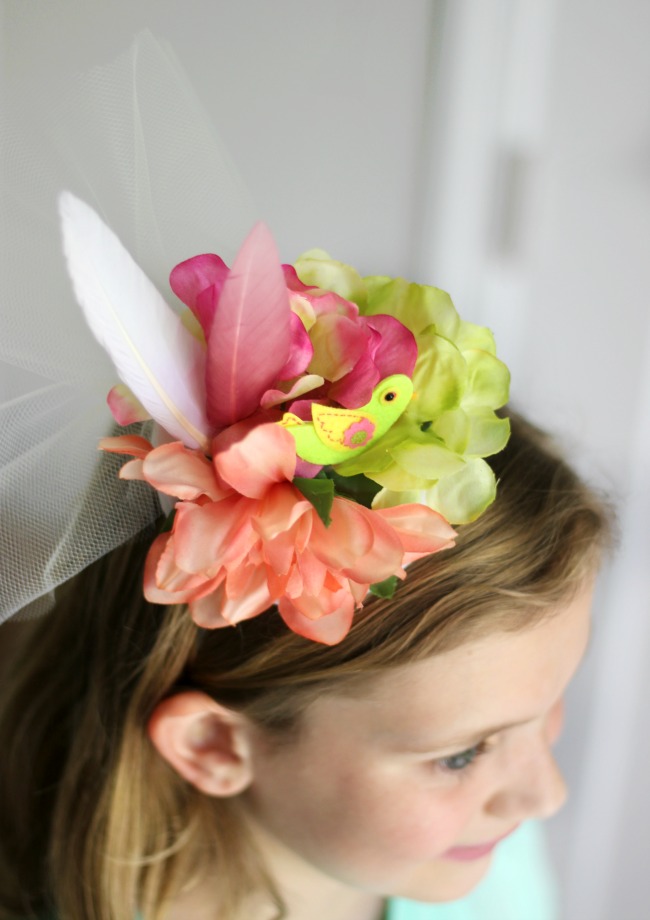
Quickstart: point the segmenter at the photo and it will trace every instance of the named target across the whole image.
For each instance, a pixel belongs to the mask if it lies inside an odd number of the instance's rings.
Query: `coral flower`
[[[453,544],[454,531],[440,515],[423,505],[415,504],[375,511],[337,495],[333,500],[330,525],[326,526],[316,510],[292,482],[295,470],[295,447],[290,433],[272,422],[255,426],[246,423],[229,427],[212,441],[212,460],[176,441],[154,448],[142,438],[127,437],[103,439],[103,449],[136,457],[121,469],[123,478],[144,479],[160,492],[178,498],[172,531],[160,535],[151,546],[145,570],[145,595],[149,601],[165,604],[187,603],[197,625],[211,628],[233,624],[258,615],[274,603],[288,626],[302,636],[328,644],[338,643],[348,632],[355,609],[361,606],[371,584],[396,576],[404,577],[404,564]]]

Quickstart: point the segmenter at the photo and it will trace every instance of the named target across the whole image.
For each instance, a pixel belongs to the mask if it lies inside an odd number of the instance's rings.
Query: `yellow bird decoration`
[[[357,409],[347,409],[324,406],[314,403],[312,407],[312,421],[308,422],[287,411],[279,423],[291,433],[296,443],[296,453],[302,459],[312,464],[329,465],[339,463],[366,450],[371,444],[388,431],[405,410],[413,395],[413,385],[410,378],[401,374],[395,374],[384,379],[376,386],[368,403]]]

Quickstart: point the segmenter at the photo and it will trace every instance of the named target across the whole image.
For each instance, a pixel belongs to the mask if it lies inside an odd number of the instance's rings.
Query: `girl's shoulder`
[[[489,874],[472,892],[461,900],[442,904],[427,904],[393,898],[389,903],[386,920],[522,920],[556,920],[558,913],[556,884],[547,853],[542,827],[536,822],[527,822],[498,847]]]

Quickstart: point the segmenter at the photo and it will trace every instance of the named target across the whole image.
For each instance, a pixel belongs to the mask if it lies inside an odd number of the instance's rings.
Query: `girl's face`
[[[248,795],[255,826],[270,863],[300,867],[359,889],[423,901],[456,900],[475,886],[487,871],[494,846],[526,819],[551,815],[562,805],[567,791],[550,750],[562,724],[562,696],[583,655],[588,638],[591,591],[585,591],[558,613],[522,632],[494,634],[439,655],[386,672],[353,696],[326,694],[310,705],[303,716],[303,731],[285,744],[273,743],[261,733],[253,737],[254,781]]]

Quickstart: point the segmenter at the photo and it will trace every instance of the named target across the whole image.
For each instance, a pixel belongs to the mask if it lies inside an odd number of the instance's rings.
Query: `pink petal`
[[[287,288],[291,291],[300,292],[311,290],[313,289],[306,285],[300,280],[294,267],[288,264],[282,264],[282,268]]]
[[[290,317],[290,349],[288,359],[277,375],[277,380],[282,381],[289,380],[304,373],[313,356],[313,346],[301,319],[292,311]]]
[[[175,496],[186,501],[191,501],[204,494],[215,500],[223,498],[227,493],[219,486],[211,463],[202,453],[185,448],[180,442],[171,442],[156,448],[149,453],[144,463],[144,474],[147,480],[155,489],[166,494]]]
[[[131,455],[143,459],[153,450],[151,443],[143,437],[135,435],[124,435],[115,437],[106,437],[99,440],[98,448],[107,452]]]
[[[298,378],[288,390],[272,389],[266,391],[263,395],[260,404],[262,409],[268,409],[296,399],[296,398],[317,388],[322,386],[324,379],[317,375],[308,374]]]
[[[367,340],[366,332],[354,321],[345,316],[334,313],[329,313],[320,317],[310,330],[310,336],[314,349],[314,354],[309,366],[309,372],[323,376],[326,380],[333,381],[340,379],[352,369],[364,352]]]
[[[148,420],[151,416],[139,400],[125,384],[118,384],[109,391],[107,398],[107,403],[115,421],[120,425],[125,426],[138,422]]]
[[[228,267],[219,256],[212,254],[203,254],[191,258],[174,267],[170,275],[170,285],[177,297],[193,311],[206,335],[211,326],[215,308],[222,288],[228,273]],[[209,294],[199,300],[201,293],[207,290]]]
[[[280,614],[288,627],[301,636],[330,646],[338,643],[348,634],[352,621],[355,607],[352,599],[349,594],[347,599],[334,611],[317,619],[313,619],[304,615],[292,602],[285,598],[281,598],[278,605]]]
[[[279,425],[272,423],[257,426],[247,433],[242,439],[231,444],[227,449],[219,451],[214,458],[215,465],[221,478],[241,494],[253,498],[261,498],[274,483],[292,480],[296,465],[295,442],[291,434]],[[224,442],[219,438],[215,438],[215,445],[219,446]]]
[[[361,324],[374,331],[379,333],[379,338],[375,340],[376,345],[373,349],[372,356],[380,375],[380,380],[397,373],[412,377],[418,354],[416,341],[412,332],[403,324],[393,316],[381,314],[371,316],[360,318]]]
[[[207,333],[206,390],[208,419],[218,428],[223,428],[249,416],[258,409],[262,395],[277,379],[289,356],[291,337],[289,299],[275,244],[269,230],[258,222],[244,242],[224,283],[211,326]]]
[[[368,350],[359,359],[352,370],[330,387],[328,396],[345,408],[352,409],[364,406],[370,401],[375,387],[381,379],[379,372]]]
[[[320,317],[329,314],[344,316],[355,322],[359,316],[359,309],[356,304],[331,291],[326,291],[314,288],[313,293],[304,293],[302,296],[309,301],[316,315]]]
[[[323,466],[310,463],[300,458],[297,458],[296,463],[295,476],[305,478],[314,478],[322,470]]]

